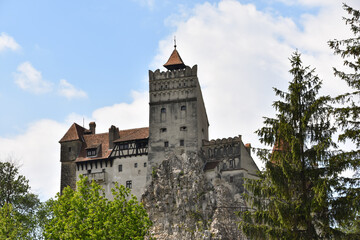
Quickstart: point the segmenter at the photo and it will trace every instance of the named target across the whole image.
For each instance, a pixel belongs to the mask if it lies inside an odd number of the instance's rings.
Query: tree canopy
[[[317,96],[322,82],[310,67],[303,67],[300,54],[296,51],[290,58],[292,69],[289,71],[294,78],[289,82],[288,91],[284,91],[274,88],[275,94],[281,98],[272,105],[277,113],[275,118],[265,118],[264,122],[265,126],[257,131],[262,143],[274,148],[270,151],[263,150],[258,152],[259,157],[265,162],[265,170],[261,173],[258,180],[249,180],[246,186],[248,193],[246,197],[254,208],[241,214],[243,220],[241,224],[244,232],[253,239],[319,239],[328,238],[338,233],[333,229],[334,217],[330,211],[333,201],[333,186],[337,187],[337,183],[332,180],[339,173],[332,171],[332,149],[336,148],[336,144],[332,140],[332,135],[335,131],[330,122],[330,108],[328,104],[330,96]]]
[[[19,174],[19,168],[10,160],[0,163],[0,222],[5,224],[0,234],[0,237],[9,236],[16,235],[16,238],[27,239],[32,239],[37,238],[37,229],[36,212],[40,202],[37,195],[36,195],[30,191],[30,187],[28,181],[24,176]],[[13,230],[13,233],[8,231]]]
[[[352,142],[356,146],[352,150],[339,152],[336,157],[336,162],[338,170],[351,170],[356,174],[353,176],[342,176],[338,178],[342,184],[337,189],[339,196],[338,201],[339,209],[335,209],[343,219],[340,223],[341,227],[346,230],[355,240],[360,238],[360,175],[360,107],[359,103],[360,99],[360,11],[344,4],[343,8],[348,13],[348,17],[344,17],[345,22],[350,28],[354,36],[347,39],[337,40],[337,39],[329,41],[329,45],[336,55],[340,55],[344,59],[343,63],[345,69],[341,69],[334,67],[334,74],[347,83],[351,90],[336,97],[334,102],[338,103],[334,109],[335,119],[341,131],[339,137],[339,141],[344,142]]]
[[[45,227],[45,237],[51,239],[142,239],[148,234],[148,230],[152,224],[145,210],[142,205],[138,203],[135,196],[130,194],[130,190],[121,185],[116,184],[112,192],[114,200],[109,201],[105,196],[104,190],[97,183],[93,182],[89,183],[87,178],[81,177],[77,184],[76,192],[69,187],[64,188],[62,195],[58,194],[52,205],[51,209],[53,214],[52,217]]]

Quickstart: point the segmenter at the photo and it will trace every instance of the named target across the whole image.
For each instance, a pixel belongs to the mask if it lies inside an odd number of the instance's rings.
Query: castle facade
[[[213,140],[209,140],[208,133],[209,124],[197,74],[197,65],[190,67],[184,64],[175,46],[175,48],[166,64],[167,71],[163,72],[159,70],[149,72],[149,92],[150,98],[149,127],[122,130],[112,125],[107,133],[96,133],[96,122],[91,122],[88,129],[74,123],[59,142],[61,146],[61,190],[68,185],[75,190],[80,175],[88,176],[89,180],[94,180],[104,187],[106,196],[111,198],[111,190],[116,182],[130,188],[133,194],[140,199],[158,166],[172,153],[178,156],[195,154],[203,159],[202,171],[205,173],[207,181],[211,182],[217,179],[224,179],[238,194],[243,191],[243,178],[254,178],[258,169],[250,154],[250,144],[244,144],[240,135],[235,137]]]

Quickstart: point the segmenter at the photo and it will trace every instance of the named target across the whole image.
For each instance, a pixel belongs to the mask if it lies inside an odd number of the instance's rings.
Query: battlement
[[[194,65],[192,68],[188,66],[185,67],[187,68],[177,70],[161,71],[158,69],[154,72],[150,70],[149,71],[149,80],[151,81],[156,80],[160,80],[185,77],[197,76],[197,65]]]
[[[215,140],[213,139],[209,141],[205,140],[203,140],[203,146],[206,147],[220,146],[220,145],[236,143],[236,142],[240,142],[242,141],[241,136],[240,134],[239,136],[226,138],[218,139]]]

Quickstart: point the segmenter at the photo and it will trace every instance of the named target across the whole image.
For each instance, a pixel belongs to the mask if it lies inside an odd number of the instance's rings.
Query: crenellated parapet
[[[194,65],[192,68],[188,67],[182,69],[178,69],[161,72],[158,68],[155,72],[149,71],[149,82],[150,102],[154,104],[155,103],[170,101],[184,100],[191,101],[195,100],[198,96],[199,89],[199,85],[197,75],[197,65]]]
[[[227,138],[212,140],[209,141],[203,140],[203,145],[202,147],[203,153],[210,161],[230,157],[235,157],[236,155],[240,155],[242,142],[241,137],[241,135],[231,138]]]
[[[173,70],[165,71],[161,71],[158,69],[154,72],[150,70],[149,71],[149,79],[150,81],[157,80],[162,80],[166,79],[166,80],[175,78],[192,77],[197,77],[197,65],[194,65],[192,68],[188,66],[187,66],[183,69]]]

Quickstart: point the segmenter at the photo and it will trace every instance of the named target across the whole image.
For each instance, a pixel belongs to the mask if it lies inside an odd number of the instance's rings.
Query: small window
[[[184,140],[180,140],[180,146],[184,146]]]
[[[122,165],[118,165],[118,171],[121,172],[122,172]]]
[[[180,126],[180,131],[187,131],[187,127],[186,126],[182,126],[181,128]]]
[[[161,108],[161,113],[166,113],[166,108]]]
[[[71,152],[72,148],[70,147],[69,146],[68,151]]]
[[[186,110],[186,106],[184,104],[182,107],[181,105],[181,110],[184,111]]]
[[[92,156],[96,156],[96,149],[88,149],[87,151],[87,155],[88,157]]]
[[[134,163],[134,168],[137,168],[138,166],[138,164],[136,163]]]
[[[167,141],[164,142],[164,147],[168,147],[169,146],[169,142]]]
[[[91,173],[91,169],[88,169],[87,172],[89,175]]]
[[[234,181],[233,177],[230,177],[230,183],[233,183],[233,179]]]
[[[144,163],[144,167],[147,167],[147,163],[145,161]]]
[[[233,168],[234,168],[234,160],[230,160],[229,163],[230,163],[230,167]]]
[[[126,188],[127,188],[131,189],[132,187],[132,181],[130,180],[128,181],[126,181]]]
[[[167,128],[161,128],[160,131],[162,133],[167,131]]]
[[[129,144],[125,143],[127,144],[120,144],[120,150],[125,150],[129,148]]]

